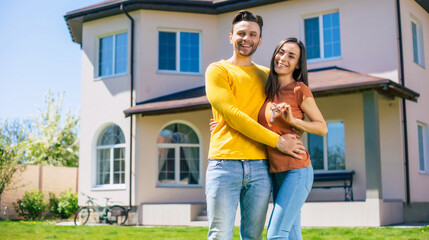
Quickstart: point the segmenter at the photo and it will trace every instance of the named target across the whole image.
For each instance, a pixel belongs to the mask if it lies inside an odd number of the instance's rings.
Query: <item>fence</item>
[[[27,165],[24,171],[15,173],[12,182],[15,184],[9,189],[5,190],[1,196],[1,203],[0,208],[1,210],[0,219],[19,219],[19,218],[13,207],[13,203],[15,203],[24,196],[25,192],[34,189],[42,190],[45,196],[45,199],[49,199],[49,192],[54,192],[58,198],[60,193],[69,188],[74,192],[78,192],[78,168],[72,167],[64,167],[42,166]]]

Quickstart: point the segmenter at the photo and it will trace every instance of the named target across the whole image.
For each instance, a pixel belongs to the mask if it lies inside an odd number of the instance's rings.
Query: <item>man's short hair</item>
[[[235,16],[232,21],[232,26],[231,33],[233,33],[233,29],[235,24],[242,21],[247,21],[254,22],[258,24],[260,28],[260,36],[262,36],[262,35],[263,18],[262,17],[251,12],[243,10],[240,10]]]

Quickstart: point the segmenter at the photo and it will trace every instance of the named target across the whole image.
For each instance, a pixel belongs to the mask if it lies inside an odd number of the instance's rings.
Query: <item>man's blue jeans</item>
[[[273,174],[273,198],[274,206],[268,227],[267,235],[267,239],[287,239],[300,240],[302,239],[301,228],[301,209],[312,187],[314,175],[312,165],[306,168],[292,170]]]
[[[209,162],[206,174],[206,191],[207,207],[209,230],[208,239],[218,239],[223,240],[232,239],[235,216],[238,203],[240,201],[241,220],[240,235],[243,240],[257,239],[258,240],[262,239],[262,234],[264,227],[268,205],[272,187],[271,178],[268,171],[268,164],[266,160],[213,160],[212,158]]]

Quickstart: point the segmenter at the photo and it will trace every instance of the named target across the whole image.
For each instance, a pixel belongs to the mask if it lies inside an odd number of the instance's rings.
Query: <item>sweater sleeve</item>
[[[213,108],[222,116],[229,126],[248,137],[256,141],[271,147],[275,148],[276,145],[279,138],[279,135],[267,129],[239,109],[236,99],[232,91],[227,75],[226,70],[217,65],[211,64],[206,71],[206,94],[209,101]]]

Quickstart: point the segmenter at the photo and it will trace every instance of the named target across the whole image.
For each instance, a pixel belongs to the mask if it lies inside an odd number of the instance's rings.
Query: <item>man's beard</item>
[[[242,56],[250,56],[254,54],[258,47],[259,43],[259,41],[256,43],[252,44],[252,49],[247,53],[246,53],[243,51],[239,49],[241,48],[239,44],[241,43],[236,43],[236,48],[238,53]]]

